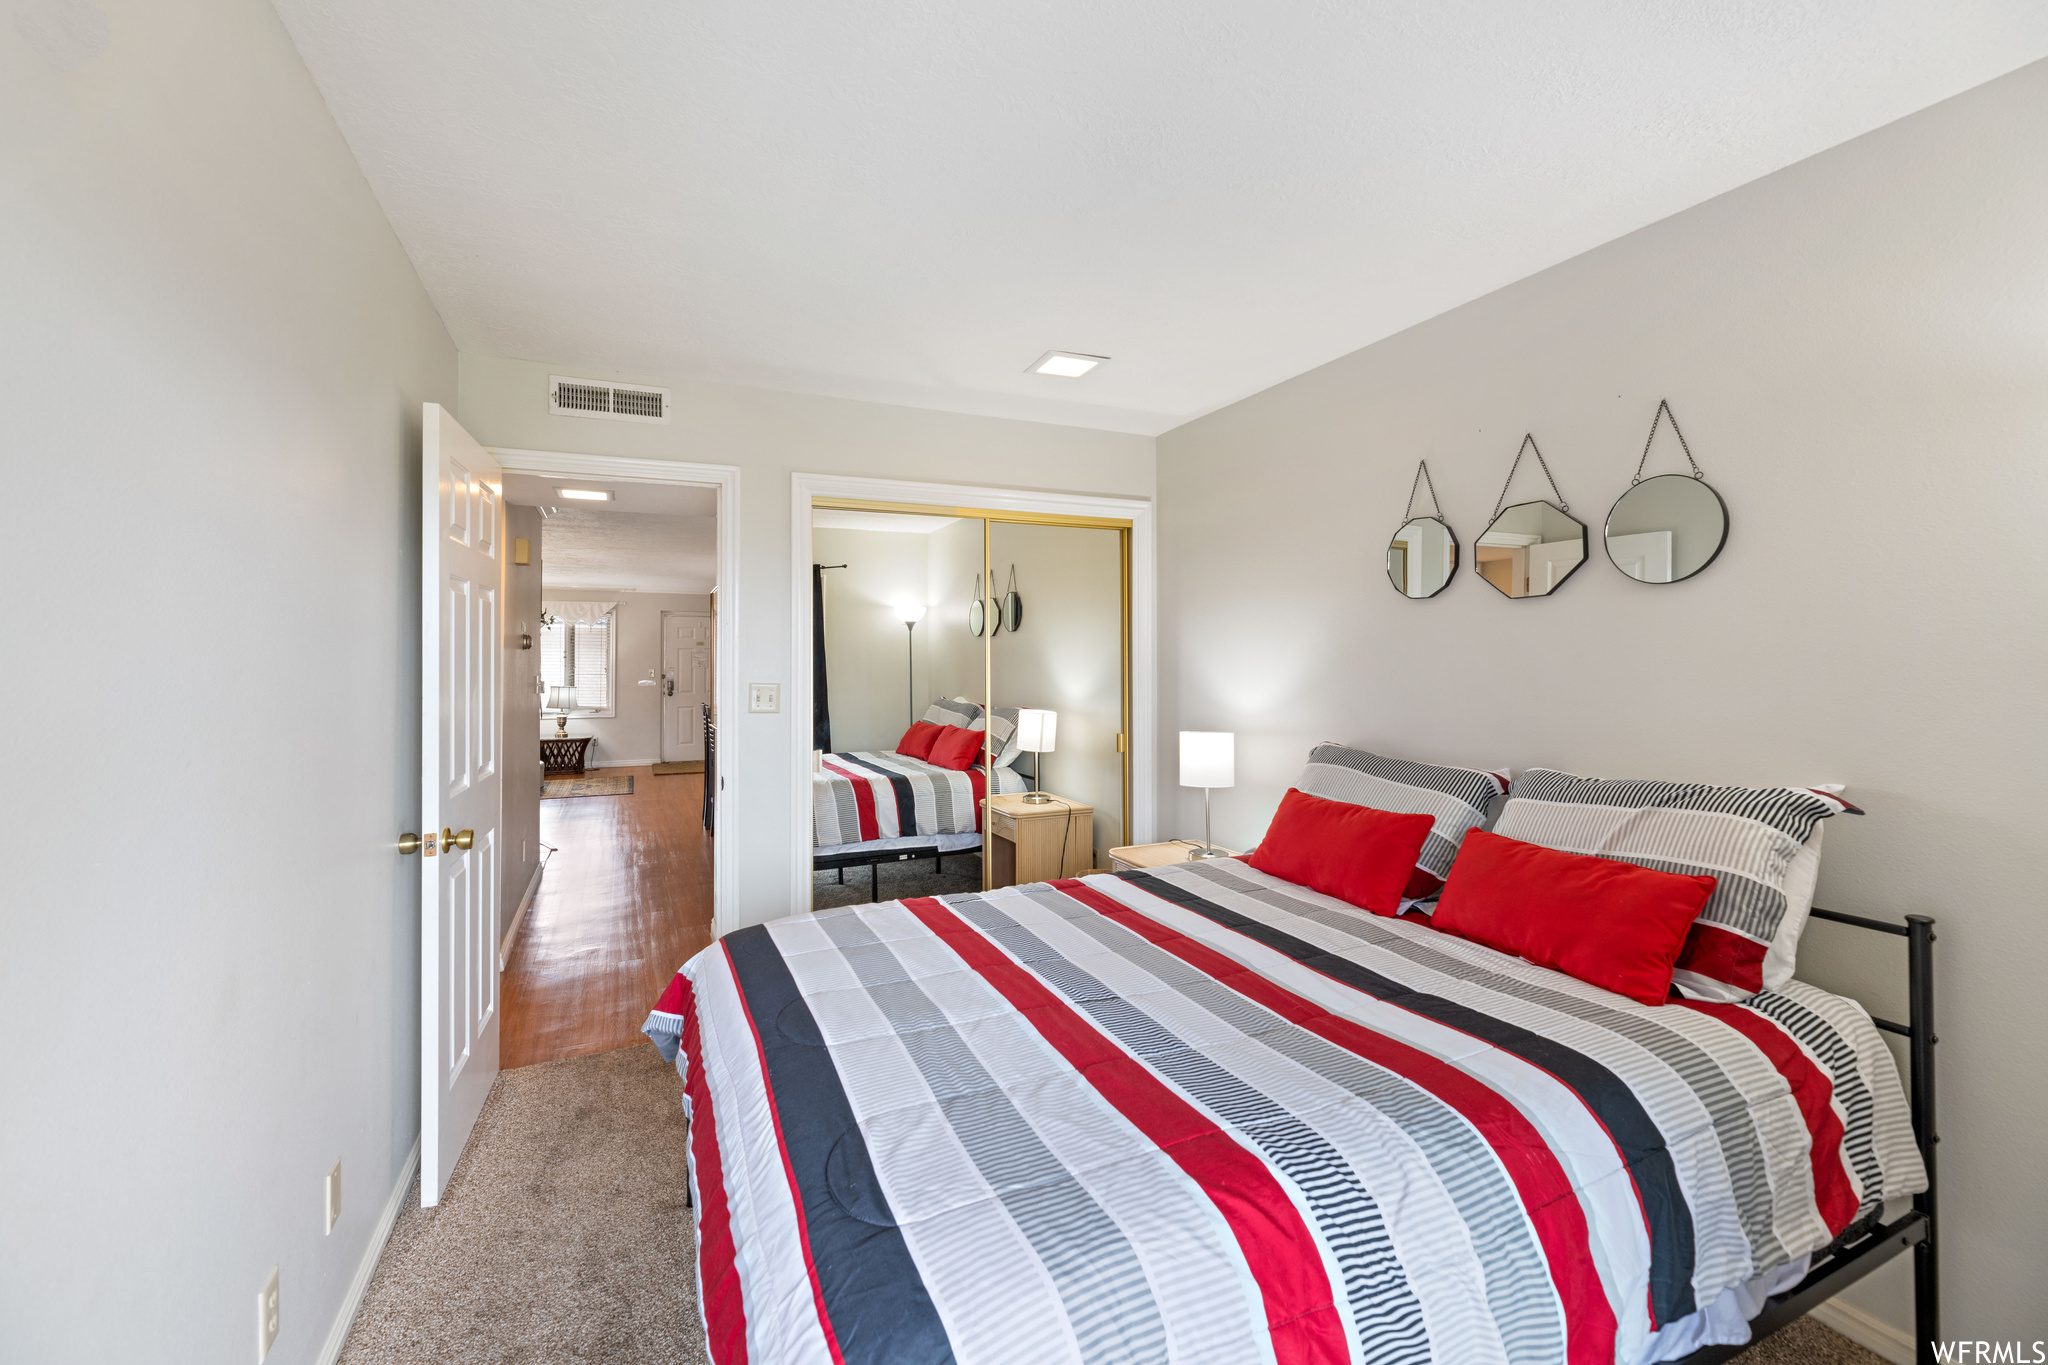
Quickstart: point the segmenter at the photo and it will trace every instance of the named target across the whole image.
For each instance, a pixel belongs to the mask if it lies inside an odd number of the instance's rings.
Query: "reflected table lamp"
[[[1021,750],[1031,752],[1037,757],[1034,763],[1033,790],[1021,798],[1027,804],[1044,804],[1054,800],[1042,792],[1043,754],[1053,751],[1055,746],[1057,714],[1053,710],[1021,709],[1018,716],[1017,742]]]
[[[574,709],[576,702],[574,686],[558,685],[549,687],[547,695],[547,706],[558,713],[558,725],[556,738],[567,738],[566,727],[569,712]]]
[[[1210,793],[1212,788],[1234,786],[1234,732],[1192,732],[1182,731],[1180,735],[1180,785],[1204,789],[1204,845],[1190,852],[1190,861],[1226,856],[1214,846],[1211,831]]]

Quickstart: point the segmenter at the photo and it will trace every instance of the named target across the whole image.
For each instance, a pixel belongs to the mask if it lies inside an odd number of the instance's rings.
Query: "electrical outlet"
[[[779,683],[753,683],[749,689],[749,711],[755,713],[779,713]]]
[[[262,1365],[279,1332],[279,1268],[273,1265],[258,1299],[258,1365]]]
[[[325,1232],[331,1234],[339,1218],[341,1209],[341,1163],[338,1159],[325,1179]]]

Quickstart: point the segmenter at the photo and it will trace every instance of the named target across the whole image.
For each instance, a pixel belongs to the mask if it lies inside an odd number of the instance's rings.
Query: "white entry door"
[[[663,716],[662,759],[666,762],[704,759],[701,707],[711,701],[712,628],[709,614],[664,612],[662,618],[663,640]]]
[[[503,476],[492,457],[438,405],[428,403],[423,413],[422,786],[423,857],[421,968],[422,1086],[421,1201],[436,1205],[499,1069],[497,917],[501,868]]]

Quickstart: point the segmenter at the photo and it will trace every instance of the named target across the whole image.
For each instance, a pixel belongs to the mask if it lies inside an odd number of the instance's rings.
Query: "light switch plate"
[[[258,1365],[262,1365],[278,1334],[279,1328],[279,1267],[273,1266],[259,1295]]]
[[[749,711],[755,713],[779,713],[779,699],[780,685],[775,683],[754,683],[749,686]]]
[[[341,1163],[338,1159],[325,1179],[325,1232],[331,1234],[339,1218],[341,1207]]]

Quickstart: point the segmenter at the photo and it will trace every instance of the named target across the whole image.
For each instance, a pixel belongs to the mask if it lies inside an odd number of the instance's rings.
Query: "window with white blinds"
[[[541,674],[545,687],[572,686],[576,691],[576,710],[590,712],[611,712],[614,706],[613,685],[616,614],[612,613],[594,621],[573,623],[561,621],[542,627],[539,641]]]

